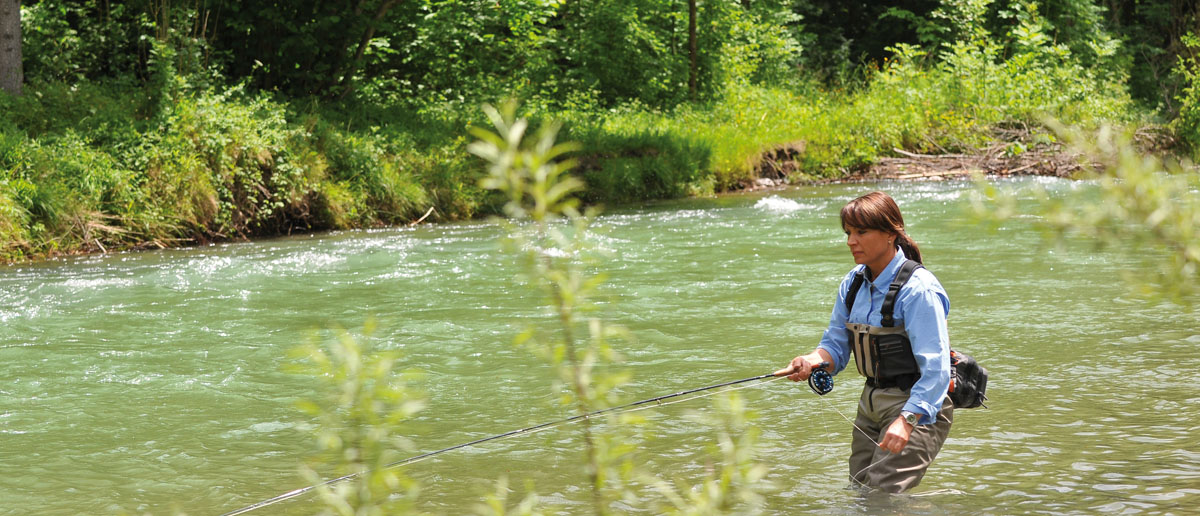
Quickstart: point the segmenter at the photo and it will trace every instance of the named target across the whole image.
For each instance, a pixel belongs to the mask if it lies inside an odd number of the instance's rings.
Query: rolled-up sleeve
[[[824,349],[830,354],[834,361],[834,374],[841,372],[849,362],[850,354],[849,339],[845,326],[848,316],[848,309],[845,303],[845,298],[855,275],[853,271],[843,279],[835,296],[836,297],[829,324],[818,345],[818,349]]]
[[[947,324],[950,303],[947,294],[928,271],[920,271],[901,292],[897,304],[900,309],[916,363],[922,375],[911,389],[910,396],[903,409],[921,415],[921,424],[933,423],[940,409],[950,381],[950,347]]]

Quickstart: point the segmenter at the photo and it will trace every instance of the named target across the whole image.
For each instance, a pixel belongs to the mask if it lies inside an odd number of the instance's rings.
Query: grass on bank
[[[35,84],[21,98],[0,97],[0,258],[11,261],[61,254],[180,245],[304,231],[410,223],[433,207],[432,220],[460,219],[499,212],[498,200],[479,186],[484,166],[465,151],[469,126],[484,122],[478,106],[457,103],[411,107],[360,105],[322,106],[307,101],[283,100],[233,87],[219,90],[188,87],[187,78],[161,68],[148,84]],[[635,105],[604,109],[588,101],[526,104],[524,117],[564,121],[564,139],[581,143],[578,172],[587,184],[583,199],[595,203],[623,203],[731,190],[757,177],[762,154],[780,146],[804,142],[795,174],[807,178],[837,177],[862,168],[897,147],[922,152],[963,152],[989,143],[997,126],[1038,126],[1047,115],[1071,126],[1130,121],[1138,117],[1123,87],[1124,79],[1079,66],[1059,49],[1044,43],[1004,58],[996,45],[982,41],[957,44],[934,59],[915,47],[899,46],[893,57],[876,68],[865,68],[860,83],[832,89],[798,78],[795,84],[770,87],[731,82],[715,100],[686,104],[667,111]]]

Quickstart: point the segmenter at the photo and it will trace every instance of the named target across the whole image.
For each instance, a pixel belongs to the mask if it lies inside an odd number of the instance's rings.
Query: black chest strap
[[[899,268],[894,279],[889,286],[888,291],[885,295],[881,310],[882,319],[881,323],[883,327],[894,327],[894,322],[893,314],[894,312],[895,300],[901,288],[918,268],[924,268],[921,264],[913,260],[906,259]],[[866,280],[866,267],[856,273],[845,299],[848,314],[852,309],[858,292]]]

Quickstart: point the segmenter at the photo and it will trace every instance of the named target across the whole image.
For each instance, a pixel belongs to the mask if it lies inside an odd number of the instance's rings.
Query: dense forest
[[[1156,128],[1173,152],[1195,157],[1200,143],[1200,9],[1192,0],[903,0],[899,2],[802,0],[394,0],[251,2],[220,0],[121,2],[105,0],[1,0],[0,10],[0,131],[0,258],[18,260],[69,253],[172,246],[291,232],[465,218],[499,212],[501,201],[479,185],[485,165],[465,151],[470,127],[486,123],[481,104],[520,100],[523,117],[564,123],[562,138],[579,142],[577,173],[587,186],[581,195],[590,203],[617,203],[739,189],[768,171],[794,181],[852,174],[899,149],[922,153],[966,153],[1003,143],[1012,153],[1058,140],[1050,122],[1086,128],[1107,125]],[[764,169],[762,156],[785,148],[792,163],[785,171]]]

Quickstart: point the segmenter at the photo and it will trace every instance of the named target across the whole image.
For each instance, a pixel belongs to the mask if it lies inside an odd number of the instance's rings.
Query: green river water
[[[280,371],[288,352],[320,327],[359,327],[371,317],[380,321],[377,344],[404,351],[404,365],[425,371],[429,404],[410,434],[422,452],[572,415],[550,392],[551,373],[541,360],[511,343],[522,324],[540,317],[536,295],[516,283],[514,261],[499,251],[496,227],[486,221],[316,235],[179,250],[110,255],[9,267],[0,276],[0,464],[0,514],[220,514],[304,486],[297,467],[314,448],[308,421],[293,404],[312,395],[313,380]],[[950,332],[954,347],[972,354],[991,370],[990,408],[957,412],[951,437],[918,491],[927,496],[865,497],[846,487],[850,426],[834,409],[852,415],[862,383],[850,367],[825,400],[788,381],[766,382],[741,390],[762,431],[759,460],[768,466],[767,514],[1200,514],[1200,311],[1132,297],[1121,275],[1140,272],[1128,253],[1080,244],[1061,249],[1043,245],[1030,217],[1018,218],[993,233],[976,228],[963,215],[970,184],[942,182],[882,184],[898,200],[931,268],[951,295]],[[829,318],[835,286],[852,263],[837,221],[838,208],[873,185],[835,185],[614,209],[598,220],[609,257],[604,318],[629,327],[638,339],[621,350],[635,380],[621,391],[631,401],[770,372],[814,346]],[[516,487],[532,479],[546,502],[572,514],[587,510],[578,428],[566,426],[445,454],[406,468],[424,486],[418,508],[438,514],[465,514],[506,473]],[[643,466],[666,478],[702,475],[712,434],[692,419],[713,411],[707,398],[663,407],[652,414]],[[307,514],[317,510],[311,498],[298,498],[251,514]],[[1079,186],[1058,180],[1024,179],[1059,191]]]

